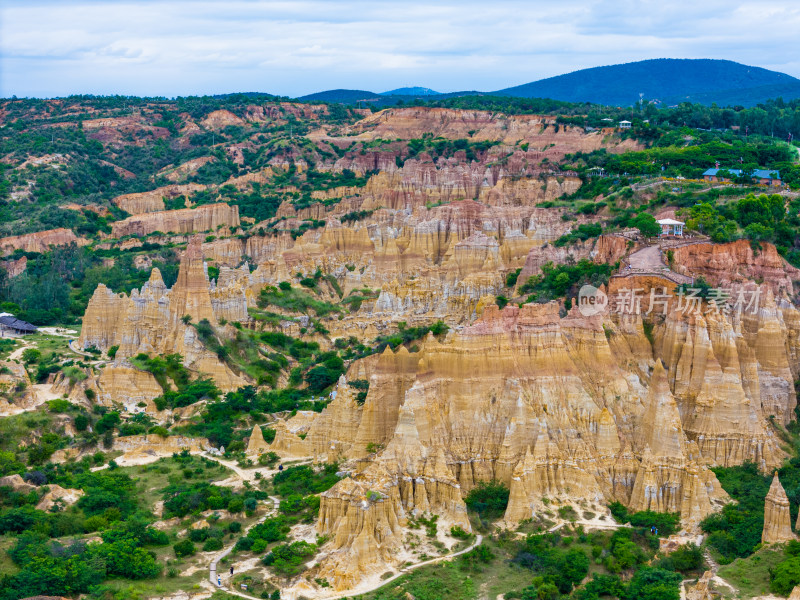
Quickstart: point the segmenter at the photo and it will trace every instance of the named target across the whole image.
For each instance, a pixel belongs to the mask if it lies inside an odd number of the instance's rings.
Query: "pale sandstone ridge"
[[[290,431],[285,421],[278,421],[274,427],[276,434],[272,443],[268,444],[265,440],[260,426],[255,425],[250,436],[246,452],[247,455],[258,456],[264,453],[273,452],[277,454],[283,459],[302,458],[307,458],[310,454],[310,445],[296,434]]]
[[[112,224],[112,236],[117,237],[128,235],[147,235],[156,231],[179,233],[189,233],[216,230],[218,226],[238,227],[240,223],[238,210],[238,206],[233,206],[223,203],[218,203],[192,208],[147,213],[132,216]]]
[[[218,282],[210,282],[203,262],[200,238],[194,237],[182,256],[177,282],[170,290],[166,287],[157,268],[152,270],[150,280],[139,290],[134,290],[130,296],[115,294],[101,283],[89,301],[78,343],[85,348],[92,346],[104,351],[115,345],[119,346],[111,373],[100,380],[101,398],[104,402],[117,401],[130,404],[140,401],[150,402],[157,390],[151,375],[134,374],[127,361],[141,352],[162,355],[177,353],[182,355],[185,366],[197,372],[210,375],[222,389],[234,389],[246,382],[234,373],[202,344],[194,327],[183,322],[183,317],[188,316],[194,324],[205,318],[215,327],[221,319],[246,321],[248,301],[253,284],[246,264],[241,270],[222,269]]]
[[[66,246],[72,243],[79,245],[84,245],[88,242],[85,239],[77,237],[70,229],[62,228],[55,229],[15,236],[0,238],[0,252],[4,256],[8,256],[18,249],[27,252],[45,252],[49,250],[51,246]]]
[[[790,504],[783,487],[780,482],[776,471],[765,501],[764,528],[762,534],[762,543],[783,543],[796,538],[791,529],[790,514]]]
[[[116,462],[134,464],[140,464],[154,461],[159,458],[172,455],[186,450],[192,453],[197,453],[205,451],[211,447],[207,439],[203,438],[190,438],[182,436],[172,436],[164,437],[154,434],[146,435],[124,436],[115,439],[113,448],[124,453]]]
[[[713,571],[709,570],[710,571],[705,571],[696,584],[685,587],[685,596],[686,600],[715,600],[715,598],[719,598],[719,594],[711,589],[710,585],[714,577]],[[800,595],[797,599],[800,600]]]
[[[159,188],[151,191],[122,195],[115,198],[111,201],[121,209],[133,215],[162,211],[166,210],[165,209],[164,199],[172,199],[182,195],[188,196],[194,192],[205,189],[205,186],[197,184],[188,184],[184,185],[172,185]]]
[[[638,148],[638,143],[632,140],[608,139],[608,132],[602,131],[587,133],[582,128],[561,125],[557,128],[553,117],[534,115],[503,115],[486,111],[416,107],[412,108],[391,108],[376,113],[347,128],[349,133],[359,133],[361,139],[413,139],[432,133],[434,137],[443,137],[448,139],[467,138],[478,141],[484,140],[501,141],[513,145],[520,141],[528,141],[547,149],[540,152],[546,157],[558,160],[563,156],[562,146],[570,148],[571,152],[581,150],[586,152],[605,147],[621,152]]]
[[[584,318],[575,310],[562,320],[557,303],[507,307],[502,310],[487,304],[477,322],[440,342],[430,335],[413,354],[403,347],[353,364],[351,374],[371,381],[364,406],[357,405],[349,388],[341,381],[335,398],[312,424],[307,438],[318,460],[358,460],[359,472],[323,494],[318,529],[321,534],[335,534],[334,549],[322,563],[322,570],[337,589],[347,589],[362,571],[379,568],[362,557],[369,547],[383,564],[397,545],[397,531],[406,515],[428,510],[455,524],[463,517],[463,497],[477,482],[498,479],[512,490],[504,521],[511,526],[549,506],[584,502],[599,509],[615,499],[634,509],[681,513],[683,525],[690,528],[728,499],[695,443],[687,439],[666,372],[660,360],[639,371],[633,350],[647,343],[640,326]],[[369,490],[381,493],[378,501],[366,494]],[[371,457],[367,448],[385,448]]]

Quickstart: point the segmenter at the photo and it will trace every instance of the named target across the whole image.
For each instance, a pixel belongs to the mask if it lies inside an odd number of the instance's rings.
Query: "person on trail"
[[[278,468],[279,471],[283,471],[283,466],[281,463]]]
[[[218,587],[221,587],[221,576],[218,575]]]
[[[232,566],[230,566],[230,575],[233,576],[234,572],[234,567]]]

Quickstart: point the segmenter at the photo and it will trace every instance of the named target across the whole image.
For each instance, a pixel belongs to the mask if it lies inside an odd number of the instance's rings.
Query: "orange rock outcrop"
[[[674,267],[677,272],[701,276],[713,285],[725,285],[746,281],[761,280],[768,284],[776,295],[783,290],[793,296],[793,281],[800,280],[800,270],[788,264],[784,258],[779,255],[774,245],[764,242],[759,244],[760,248],[754,248],[748,240],[743,239],[724,244],[705,243],[688,245],[674,249]]]

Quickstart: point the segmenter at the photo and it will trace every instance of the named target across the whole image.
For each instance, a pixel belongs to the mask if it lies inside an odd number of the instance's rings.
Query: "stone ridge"
[[[76,236],[72,230],[64,228],[55,229],[15,236],[0,238],[0,252],[3,256],[7,256],[11,254],[16,250],[22,250],[26,252],[47,252],[51,246],[65,246],[75,242],[78,245],[85,245],[87,241]]]
[[[238,206],[234,206],[223,203],[218,203],[192,208],[138,214],[112,224],[112,237],[121,237],[129,235],[145,236],[156,231],[180,233],[189,233],[216,230],[220,225],[234,228],[240,225]]]

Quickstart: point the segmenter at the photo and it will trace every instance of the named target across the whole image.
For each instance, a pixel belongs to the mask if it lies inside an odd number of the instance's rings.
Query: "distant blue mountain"
[[[361,90],[337,89],[333,90],[328,90],[310,94],[298,98],[299,100],[308,101],[337,102],[344,104],[381,99],[381,95],[373,92]]]
[[[660,100],[668,105],[685,101],[709,104],[716,102],[722,105],[734,104],[753,105],[781,94],[786,99],[800,97],[800,80],[782,73],[725,60],[699,59],[655,59],[616,65],[591,68],[496,91],[496,95],[536,98],[547,98],[571,102],[590,102],[599,104],[626,106],[638,102],[641,93],[646,100]]]
[[[721,106],[753,106],[769,99],[781,97],[785,100],[800,98],[800,80],[786,74],[725,60],[703,59],[654,59],[623,64],[585,69],[492,92],[457,92],[441,94],[427,88],[417,87],[405,87],[381,93],[359,90],[330,90],[304,96],[300,100],[335,102],[350,104],[369,102],[376,106],[389,106],[411,97],[432,100],[471,95],[492,95],[531,98],[546,98],[568,102],[589,102],[602,105],[629,106],[638,102],[641,94],[646,101],[657,100],[667,106],[684,102],[691,102],[709,105],[715,103]]]
[[[437,96],[442,94],[429,88],[421,87],[402,87],[391,91],[381,92],[380,95],[387,96],[403,95],[416,96]]]

